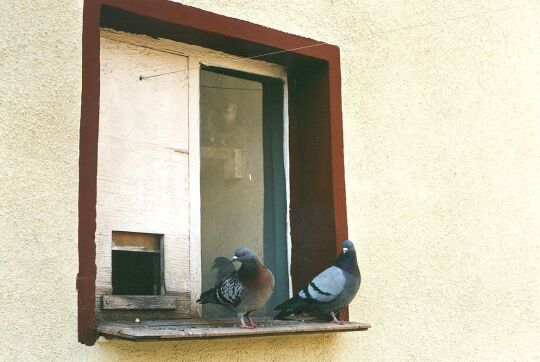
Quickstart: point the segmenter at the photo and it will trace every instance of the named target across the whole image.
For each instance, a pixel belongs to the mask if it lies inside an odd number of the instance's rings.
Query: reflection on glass
[[[282,86],[276,86],[276,81],[227,71],[213,68],[201,70],[200,86],[201,132],[201,203],[202,289],[206,290],[214,286],[215,282],[232,270],[231,258],[235,249],[241,246],[249,247],[276,276],[276,290],[266,309],[259,311],[258,315],[272,315],[273,305],[288,295],[288,278],[285,227],[285,180],[283,167],[282,104]],[[208,318],[235,316],[233,312],[219,306],[208,304],[203,306],[203,317]],[[276,94],[269,98],[271,92]]]

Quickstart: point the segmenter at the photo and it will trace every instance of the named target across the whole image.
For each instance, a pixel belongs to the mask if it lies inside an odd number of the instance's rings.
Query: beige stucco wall
[[[352,319],[371,322],[371,331],[338,335],[282,337],[190,342],[146,343],[109,342],[86,348],[76,342],[76,314],[78,139],[80,100],[82,0],[0,1],[0,360],[157,360],[167,358],[199,360],[228,360],[256,358],[262,360],[447,360],[540,359],[540,182],[540,6],[536,0],[433,1],[300,1],[192,0],[185,3],[339,45],[342,51],[346,174],[350,237],[357,242],[365,282],[351,308]]]

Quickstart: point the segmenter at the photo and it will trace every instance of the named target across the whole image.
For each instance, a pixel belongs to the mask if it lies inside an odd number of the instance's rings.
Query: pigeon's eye
[[[241,255],[242,257],[245,256],[245,253],[242,253]]]

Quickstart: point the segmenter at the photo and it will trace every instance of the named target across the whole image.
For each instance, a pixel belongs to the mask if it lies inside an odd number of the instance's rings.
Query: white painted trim
[[[290,168],[289,157],[290,153],[289,142],[289,121],[288,96],[289,98],[288,89],[288,84],[287,79],[284,79],[284,86],[283,90],[284,94],[283,117],[283,147],[284,163],[285,177],[286,199],[286,232],[288,267],[288,271],[289,297],[292,297],[293,293],[292,284],[291,266],[292,256],[292,246],[290,222]]]
[[[201,230],[200,163],[200,139],[199,88],[199,74],[200,62],[198,58],[194,57],[188,57],[188,122],[189,134],[188,138],[189,152],[189,190],[190,198],[189,202],[190,236],[190,275],[191,309],[192,317],[202,318],[202,306],[196,302],[200,294],[202,285],[201,262]]]

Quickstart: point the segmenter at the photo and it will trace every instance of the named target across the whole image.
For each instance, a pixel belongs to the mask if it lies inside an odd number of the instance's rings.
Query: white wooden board
[[[164,70],[188,70],[187,57],[107,39],[101,38],[101,82],[97,197],[97,229],[96,233],[98,274],[96,284],[98,293],[111,293],[111,234],[112,230],[163,234],[165,255],[165,284],[168,291],[177,292],[190,292],[190,286],[189,145],[188,73],[184,71],[167,76],[140,80],[140,75],[151,75]]]

